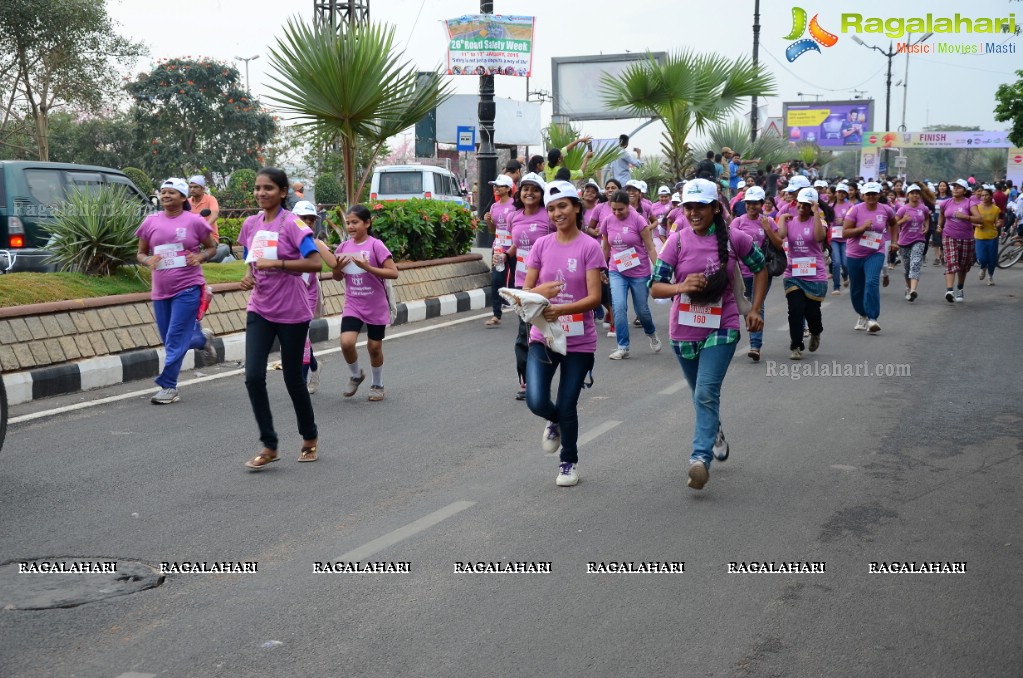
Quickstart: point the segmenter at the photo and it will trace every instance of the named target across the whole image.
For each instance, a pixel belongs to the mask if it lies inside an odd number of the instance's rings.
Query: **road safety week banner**
[[[505,75],[523,77],[530,77],[532,68],[532,51],[535,17],[503,15],[468,15],[445,21],[448,38],[447,69],[448,75]]]

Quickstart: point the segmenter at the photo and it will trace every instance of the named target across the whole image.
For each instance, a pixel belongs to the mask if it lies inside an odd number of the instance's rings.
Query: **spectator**
[[[707,151],[705,158],[697,164],[695,172],[696,178],[699,178],[714,181],[717,175],[717,172],[714,161],[715,155],[713,151]]]
[[[547,162],[547,166],[544,173],[546,182],[551,182],[554,178],[564,158],[563,151],[557,148],[552,148],[548,153]],[[581,180],[585,174],[586,166],[589,160],[593,155],[592,151],[588,151],[579,170],[572,170],[570,181]],[[565,152],[569,151],[579,144],[591,142],[591,137],[584,136],[569,143],[564,150]]]
[[[304,189],[304,184],[300,182],[295,182],[292,187],[297,201],[305,200]]]
[[[643,166],[643,162],[640,158],[641,152],[639,148],[633,148],[634,155],[630,153],[627,149],[629,142],[629,135],[622,134],[619,138],[620,154],[618,158],[612,162],[611,167],[612,175],[619,184],[623,187],[631,178],[631,168]]]
[[[208,259],[210,263],[220,263],[226,260],[233,261],[230,246],[219,242],[219,233],[217,223],[219,216],[219,205],[215,197],[206,192],[206,180],[201,174],[190,177],[188,186],[189,194],[189,203],[193,214],[201,215],[212,229],[212,236],[217,245],[216,254]],[[208,216],[200,214],[205,210],[209,210]]]

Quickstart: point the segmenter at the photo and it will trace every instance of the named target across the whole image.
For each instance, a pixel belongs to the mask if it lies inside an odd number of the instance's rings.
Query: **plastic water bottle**
[[[201,320],[204,316],[209,307],[213,297],[213,290],[211,285],[205,286],[196,319]]]
[[[494,252],[495,258],[498,262],[493,268],[498,272],[503,272],[505,269],[505,249],[501,246],[494,246]]]

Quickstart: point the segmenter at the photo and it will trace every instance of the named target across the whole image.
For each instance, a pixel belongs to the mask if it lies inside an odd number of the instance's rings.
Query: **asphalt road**
[[[763,361],[755,366],[738,350],[724,386],[722,412],[732,458],[714,466],[704,492],[685,488],[685,470],[694,421],[690,397],[672,352],[653,355],[635,330],[631,360],[609,362],[614,339],[600,338],[595,386],[581,397],[581,483],[572,489],[555,487],[556,459],[539,450],[543,424],[514,399],[513,322],[489,331],[480,313],[400,329],[417,333],[385,342],[387,400],[378,404],[338,397],[346,378],[339,353],[325,354],[325,380],[314,400],[320,431],[320,461],[300,465],[293,413],[278,372],[269,375],[284,459],[259,474],[241,466],[259,447],[241,376],[222,366],[219,377],[181,387],[181,403],[154,408],[136,383],[14,408],[17,417],[110,397],[104,404],[13,424],[0,460],[0,562],[71,556],[145,561],[257,561],[256,574],[170,574],[158,588],[66,609],[0,611],[0,676],[144,677],[149,676],[1019,676],[1023,665],[1023,426],[1020,350],[1023,268],[999,272],[997,287],[983,287],[971,274],[965,305],[947,305],[936,268],[925,267],[920,301],[905,303],[899,282],[883,291],[880,335],[855,332],[848,297],[828,297],[822,348],[802,363],[902,370],[901,376],[790,378],[782,287],[770,292]],[[587,562],[684,561],[684,574],[587,574]],[[313,574],[315,561],[410,562],[409,574]],[[455,562],[550,561],[551,574],[454,573]],[[728,574],[729,562],[826,562],[826,572],[807,574]],[[870,562],[966,562],[961,574],[869,574]],[[664,338],[667,307],[654,306]],[[91,575],[22,574],[15,577],[84,577]]]

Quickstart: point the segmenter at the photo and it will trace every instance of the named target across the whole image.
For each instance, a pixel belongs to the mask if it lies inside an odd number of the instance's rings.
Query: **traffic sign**
[[[473,126],[459,126],[456,128],[457,134],[457,151],[471,152],[475,151],[476,143],[476,128]]]

